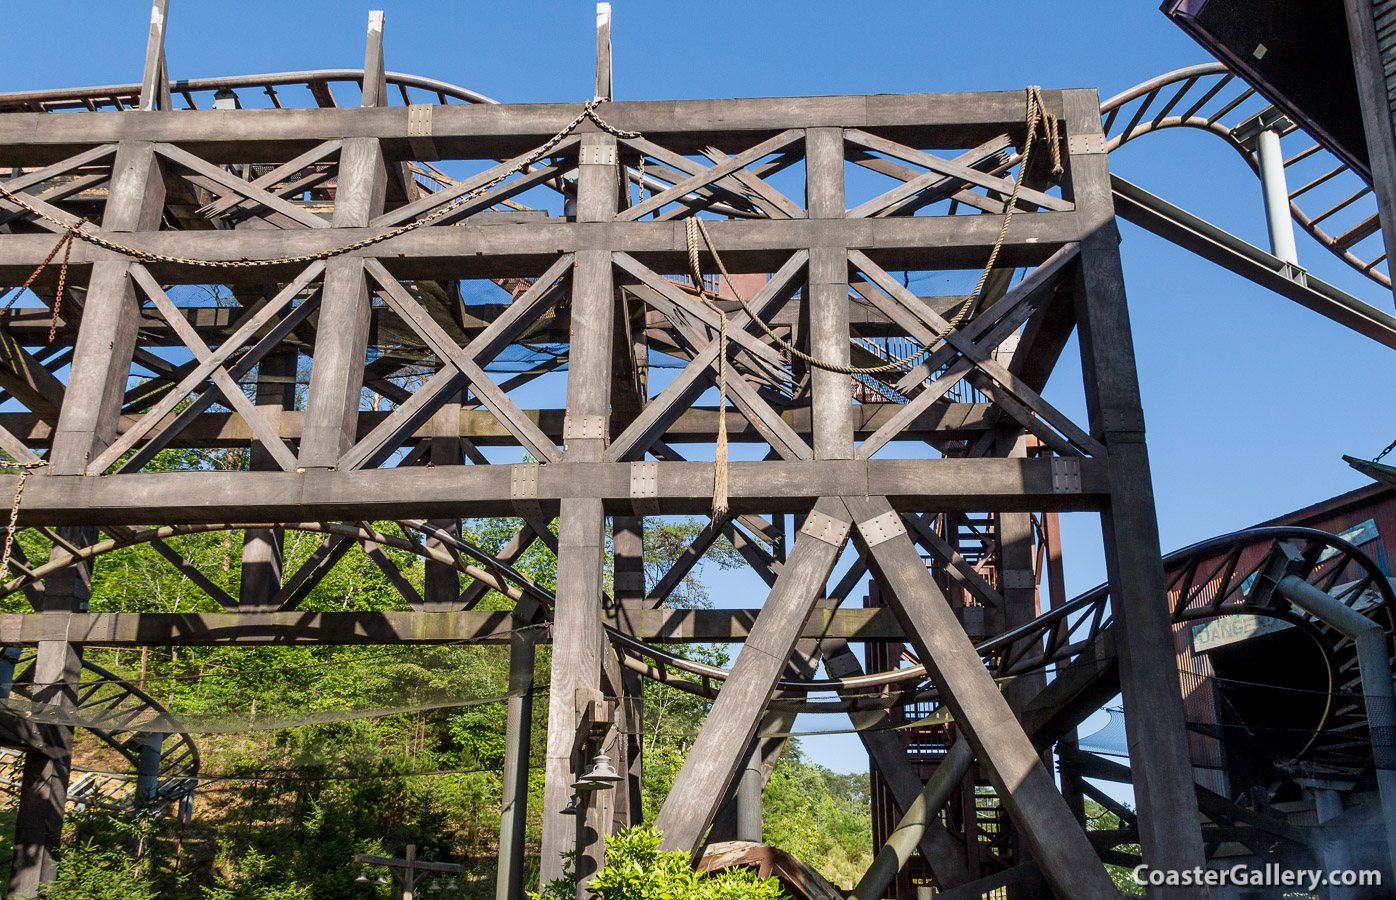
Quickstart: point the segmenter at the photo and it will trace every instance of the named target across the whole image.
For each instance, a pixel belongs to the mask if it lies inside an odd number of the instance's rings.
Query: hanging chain
[[[529,167],[547,155],[585,120],[589,119],[602,130],[618,138],[637,138],[641,133],[621,130],[607,123],[596,111],[597,106],[608,101],[604,98],[586,102],[582,111],[563,129],[508,170],[475,189],[458,197],[419,219],[385,232],[334,248],[313,253],[265,259],[209,260],[160,254],[120,244],[96,233],[81,230],[84,219],[69,229],[73,236],[93,245],[142,261],[217,268],[243,268],[304,263],[345,255],[395,238],[433,223],[447,216],[457,207],[488,192],[505,180]],[[0,184],[0,197],[47,221],[62,225],[62,221],[25,200],[22,196]],[[58,250],[56,246],[39,270],[50,261]]]
[[[0,556],[0,583],[4,582],[8,577],[16,531],[16,525],[26,480],[30,469],[48,465],[47,461],[41,460],[32,463],[0,462],[0,466],[21,468],[11,508],[3,546],[3,552]]]
[[[1396,439],[1392,439],[1394,440],[1389,444],[1377,455],[1373,457],[1372,462],[1379,462],[1386,456],[1396,449]]]
[[[26,289],[30,288],[33,283],[52,261],[60,249],[65,250],[59,282],[59,297],[55,305],[55,325],[57,316],[57,303],[61,301],[61,295],[65,283],[72,243],[81,226],[89,221],[85,217],[69,225],[59,240],[45,258],[20,287],[0,311],[0,318],[10,312],[16,302]],[[44,214],[44,218],[61,225],[63,222]],[[0,191],[8,193],[1,184]],[[49,341],[51,342],[53,335],[51,330]]]

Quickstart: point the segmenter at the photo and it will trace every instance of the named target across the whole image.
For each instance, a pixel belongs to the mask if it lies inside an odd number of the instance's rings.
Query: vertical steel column
[[[1257,135],[1257,151],[1264,206],[1272,255],[1294,266],[1298,266],[1297,248],[1295,242],[1293,220],[1290,214],[1289,199],[1283,153],[1278,132],[1271,128],[1266,128]]]
[[[577,724],[576,691],[599,688],[604,635],[601,606],[605,544],[605,515],[599,498],[565,499],[560,505],[557,584],[549,711],[548,742],[540,878],[543,885],[562,877],[562,853],[576,848],[579,898],[601,861],[604,827],[594,804],[587,804],[588,815],[572,818],[561,814],[571,795],[570,785],[580,773],[574,771],[571,750]],[[564,456],[561,464],[600,461],[607,442],[602,430],[608,420],[614,316],[614,284],[610,250],[584,250],[577,252],[572,283],[571,335]],[[615,138],[607,134],[589,133],[582,136],[578,183],[578,222],[604,222],[614,218],[619,197]]]
[[[510,639],[509,699],[507,703],[506,736],[502,793],[501,823],[498,856],[497,900],[514,900],[524,895],[524,865],[527,813],[529,761],[531,745],[536,635],[533,631],[515,630]],[[531,622],[516,615],[513,624],[515,629],[525,629]]]
[[[156,799],[158,790],[158,779],[163,750],[164,733],[151,732],[144,735],[138,757],[135,802],[138,807],[143,807],[152,803]]]
[[[1138,807],[1143,858],[1152,868],[1185,870],[1205,863],[1168,607],[1142,413],[1106,155],[1079,151],[1070,155],[1070,192],[1080,224],[1080,261],[1074,290],[1091,433],[1107,444],[1111,475],[1111,498],[1102,520],[1126,714],[1130,761]],[[1095,90],[1063,91],[1065,133],[1071,137],[1102,135],[1098,100]],[[1150,896],[1205,898],[1205,888],[1162,887]]]

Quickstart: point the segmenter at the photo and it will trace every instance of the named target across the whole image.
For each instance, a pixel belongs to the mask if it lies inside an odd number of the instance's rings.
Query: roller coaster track
[[[1251,605],[1244,589],[1277,541],[1293,543],[1305,557],[1307,580],[1381,624],[1388,635],[1396,633],[1396,594],[1370,558],[1344,540],[1314,529],[1285,527],[1253,529],[1213,538],[1165,557],[1171,616],[1177,628],[1231,614],[1281,619],[1311,638],[1324,659],[1330,701],[1303,747],[1291,757],[1274,761],[1280,768],[1358,775],[1372,763],[1352,642],[1299,610],[1262,609]],[[1113,617],[1108,585],[1102,585],[1031,621],[976,646],[987,667],[1002,681],[1049,669],[1061,680],[1089,671],[1091,677],[1112,677],[1113,669],[1097,665],[1110,654]],[[519,601],[525,598],[550,609],[553,594],[481,548],[421,521],[397,521],[397,535],[365,523],[278,523],[274,527],[350,538],[356,542],[407,552],[450,566]],[[937,701],[939,694],[921,664],[847,679],[801,679],[781,681],[771,707],[808,712],[831,712],[889,707]],[[730,673],[724,668],[694,662],[661,646],[645,643],[617,629],[607,631],[624,665],[672,688],[710,699]],[[129,738],[131,722],[167,717],[153,700],[106,672],[96,682],[103,691],[84,694],[80,708],[111,715],[91,721],[116,737],[102,739],[119,749]],[[72,556],[29,569],[0,587],[0,596],[18,591],[65,567],[121,549],[179,536],[272,525],[262,524],[178,526],[123,531]],[[189,759],[197,769],[197,755],[186,736],[167,750],[172,759],[166,781],[190,780]],[[811,699],[810,695],[837,693],[837,700]],[[152,707],[141,713],[139,700]]]
[[[134,685],[88,659],[82,662],[83,675],[72,706],[65,709],[66,714],[82,720],[90,733],[125,758],[132,770],[137,772],[148,732],[164,734],[152,797],[136,798],[136,787],[128,778],[111,778],[105,773],[87,773],[69,790],[68,805],[79,809],[95,806],[108,809],[130,811],[140,805],[159,810],[190,797],[196,787],[201,758],[195,743],[163,705]],[[34,702],[32,655],[17,660],[19,672],[11,684],[2,708],[11,714],[19,714],[33,724],[42,726],[52,707]]]
[[[1368,278],[1389,289],[1391,277],[1378,268],[1387,260],[1384,251],[1364,256],[1354,251],[1375,235],[1379,246],[1380,226],[1373,189],[1362,176],[1263,101],[1254,90],[1221,63],[1210,63],[1176,70],[1143,83],[1106,100],[1101,106],[1109,153],[1147,134],[1174,128],[1200,129],[1221,138],[1259,175],[1258,154],[1238,137],[1238,126],[1254,118],[1274,123],[1285,143],[1304,142],[1303,148],[1285,154],[1284,165],[1287,175],[1306,173],[1289,193],[1290,214],[1296,224],[1336,256]],[[1332,235],[1327,231],[1340,221],[1346,223]]]

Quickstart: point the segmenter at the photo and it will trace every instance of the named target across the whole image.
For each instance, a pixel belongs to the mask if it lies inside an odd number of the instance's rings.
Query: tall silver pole
[[[1266,217],[1272,255],[1297,267],[1298,262],[1294,231],[1290,210],[1283,154],[1278,133],[1272,129],[1265,129],[1257,136],[1257,151]]]

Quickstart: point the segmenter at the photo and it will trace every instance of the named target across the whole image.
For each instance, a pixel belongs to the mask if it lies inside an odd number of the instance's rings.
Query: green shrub
[[[762,878],[749,869],[735,869],[713,874],[695,872],[685,852],[659,850],[661,835],[657,830],[640,825],[625,830],[608,839],[604,866],[591,881],[591,891],[605,900],[777,900],[785,896],[776,878]]]

